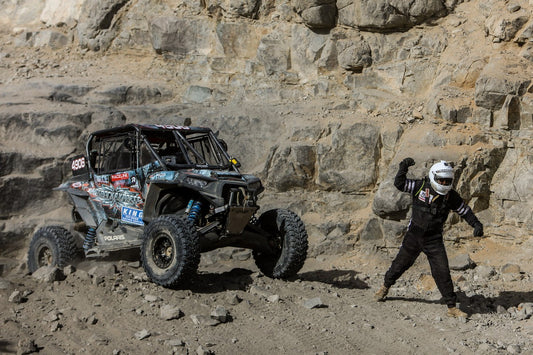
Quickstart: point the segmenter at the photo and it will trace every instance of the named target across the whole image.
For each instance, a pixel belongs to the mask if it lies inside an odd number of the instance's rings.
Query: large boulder
[[[84,0],[79,21],[77,28],[80,47],[95,51],[104,50],[108,49],[119,30],[120,17],[116,16],[129,0]]]
[[[506,100],[507,96],[521,96],[525,94],[531,83],[531,70],[527,63],[523,63],[516,59],[499,56],[491,58],[491,61],[485,66],[476,82],[475,89],[475,101],[476,105],[493,111],[501,109]]]
[[[309,81],[317,78],[318,72],[317,68],[320,67],[332,69],[336,64],[336,53],[334,49],[334,44],[330,36],[326,34],[316,33],[304,26],[292,26],[292,38],[290,50],[290,63],[291,69],[298,73],[298,76],[304,81]]]
[[[449,12],[441,0],[361,0],[357,1],[351,0],[340,0],[337,5],[339,9],[339,24],[371,31],[399,31],[408,29],[433,17],[440,17],[444,16]]]
[[[508,149],[504,159],[495,174],[490,187],[493,194],[491,196],[491,205],[494,209],[501,210],[505,222],[517,225],[522,225],[531,230],[533,229],[533,189],[531,188],[533,185],[533,162],[531,158],[531,152],[528,152],[533,143],[530,135],[524,134],[516,139],[517,143],[514,148]]]
[[[516,35],[529,20],[529,12],[524,9],[510,13],[502,8],[495,8],[485,23],[485,30],[488,35],[492,36],[495,41],[510,41],[514,39]]]
[[[264,175],[266,176],[266,182],[274,187],[277,191],[285,191],[296,188],[309,188],[313,182],[315,174],[316,152],[316,147],[304,144],[294,144],[289,146],[276,147],[273,151],[265,167]]]
[[[155,19],[151,22],[150,31],[153,49],[159,54],[164,53],[169,53],[181,56],[191,54],[209,54],[212,49],[212,43],[214,39],[213,30],[208,22],[190,19],[186,19],[173,17],[160,17]]]
[[[329,29],[335,27],[337,9],[335,0],[297,0],[295,3],[295,8],[297,12],[301,17],[306,26],[313,29]]]
[[[366,123],[356,123],[347,127],[339,127],[333,130],[331,136],[331,144],[319,144],[317,148],[318,164],[317,184],[324,189],[348,192],[353,192],[365,189],[371,186],[375,183],[377,176],[377,171],[376,164],[379,159],[379,153],[380,133],[379,128],[374,125]]]
[[[372,62],[371,47],[366,43],[362,37],[358,39],[346,39],[337,41],[338,62],[340,67],[346,70],[356,72],[361,72],[365,68],[371,66]]]
[[[261,2],[260,0],[224,0],[226,1],[221,1],[220,6],[224,11],[225,15],[228,17],[244,17],[253,19],[257,17],[259,9]]]

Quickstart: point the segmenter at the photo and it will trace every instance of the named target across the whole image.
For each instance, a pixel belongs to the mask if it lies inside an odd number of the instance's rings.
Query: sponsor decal
[[[150,176],[149,179],[153,181],[158,180],[164,180],[171,181],[173,180],[175,176],[175,172],[171,171],[165,171],[161,172],[158,172]]]
[[[95,174],[94,179],[97,184],[105,184],[109,182],[108,177],[108,175],[96,175]]]
[[[138,225],[144,225],[143,218],[143,211],[138,209],[130,208],[126,207],[122,207],[121,214],[121,220],[126,223]]]
[[[425,188],[427,189],[420,191],[418,198],[420,200],[429,204],[431,204],[435,198],[435,196],[431,194],[430,193],[429,188]]]
[[[156,127],[165,129],[176,130],[186,130],[190,129],[189,127],[185,126],[167,125],[155,125]]]
[[[419,200],[425,202],[426,198],[426,191],[423,190],[419,192],[418,198]]]
[[[111,181],[113,182],[121,180],[125,180],[129,179],[129,173],[127,172],[122,172],[124,173],[120,173],[111,175]]]
[[[74,182],[71,186],[71,188],[78,189],[82,187],[82,186],[81,182]]]
[[[115,241],[126,240],[125,235],[121,234],[122,235],[111,235],[103,236],[103,239],[106,241]]]
[[[99,201],[104,205],[115,206],[123,204],[134,206],[142,203],[143,202],[139,192],[133,191],[127,188],[121,188],[115,189],[110,186],[103,186],[87,192],[96,197],[94,198]]]

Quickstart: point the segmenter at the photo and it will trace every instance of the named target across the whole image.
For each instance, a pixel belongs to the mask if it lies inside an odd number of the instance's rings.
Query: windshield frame
[[[198,129],[183,131],[176,129],[162,131],[165,132],[171,132],[175,142],[181,151],[186,163],[173,163],[166,161],[152,145],[149,135],[158,132],[154,130],[144,129],[141,132],[141,138],[149,149],[154,159],[164,166],[171,169],[182,168],[195,168],[219,170],[227,170],[233,167],[235,169],[234,165],[231,163],[231,159],[214,133],[209,129]],[[212,156],[217,160],[216,165],[207,161],[205,156],[195,148],[187,138],[190,134],[195,136],[192,138],[199,138],[203,140],[207,140],[208,147],[205,148],[212,151]],[[191,154],[198,162],[194,163],[189,154]]]

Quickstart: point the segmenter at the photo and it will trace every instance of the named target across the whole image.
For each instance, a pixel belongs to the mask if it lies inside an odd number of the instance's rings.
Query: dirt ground
[[[392,256],[370,251],[355,251],[344,256],[310,258],[295,279],[286,281],[267,278],[258,272],[248,251],[228,248],[203,255],[198,276],[188,288],[179,290],[164,289],[148,281],[134,251],[128,255],[114,255],[106,260],[81,262],[74,268],[67,268],[65,280],[50,282],[39,281],[24,272],[24,268],[13,259],[3,259],[4,270],[0,280],[0,353],[75,354],[79,353],[104,354],[396,354],[474,354],[533,353],[533,319],[520,319],[505,310],[533,300],[529,275],[524,271],[478,282],[465,271],[453,271],[453,279],[460,285],[458,294],[462,309],[469,313],[468,319],[449,318],[431,279],[426,259],[423,255],[391,290],[388,300],[382,303],[374,302],[373,297]],[[514,247],[507,240],[495,238],[464,242],[449,249],[450,257],[469,251],[472,259],[497,257],[499,249]]]

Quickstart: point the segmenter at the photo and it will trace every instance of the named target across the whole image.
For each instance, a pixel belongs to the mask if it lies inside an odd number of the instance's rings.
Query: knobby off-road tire
[[[175,288],[189,280],[195,275],[200,261],[199,243],[199,239],[195,228],[185,221],[175,216],[161,216],[154,220],[146,227],[143,238],[144,238],[141,248],[141,258],[144,269],[150,279],[155,283],[164,287]]]
[[[43,266],[49,266],[64,267],[76,259],[80,254],[81,249],[77,247],[74,236],[69,231],[62,227],[58,226],[47,226],[39,229],[33,236],[29,246],[28,257],[28,270],[32,273]]]
[[[294,276],[303,266],[307,256],[308,242],[308,237],[303,223],[299,216],[289,210],[277,209],[266,211],[261,215],[258,222],[260,228],[272,235],[270,242],[275,251],[274,254],[258,250],[254,250],[253,255],[257,266],[266,276],[285,279]]]

